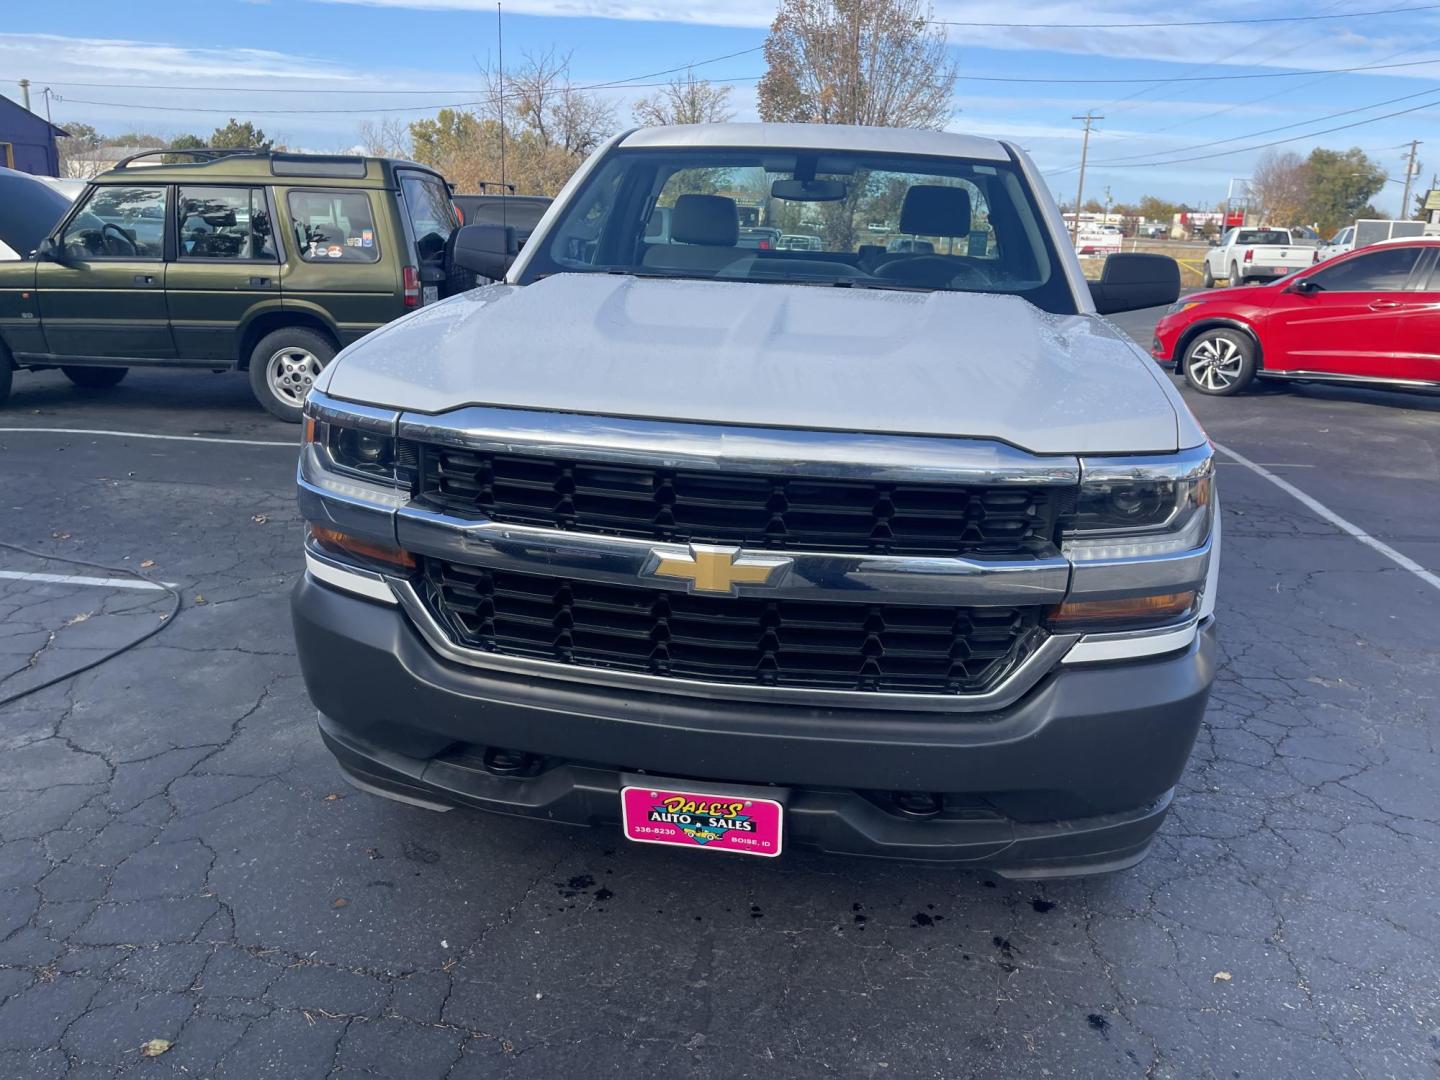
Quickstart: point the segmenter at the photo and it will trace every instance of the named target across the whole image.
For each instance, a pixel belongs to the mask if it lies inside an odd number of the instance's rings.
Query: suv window
[[[166,190],[164,186],[146,187],[101,186],[93,189],[84,205],[67,226],[60,241],[67,254],[79,260],[115,259],[162,259],[163,250]]]
[[[263,190],[257,188],[181,186],[177,201],[178,253],[180,259],[223,259],[276,261],[273,233]]]
[[[377,262],[380,256],[369,195],[363,191],[297,190],[289,191],[287,199],[298,251],[303,261],[312,262],[331,260],[355,262]]]
[[[1307,276],[1307,280],[1330,292],[1391,292],[1404,290],[1421,251],[1420,247],[1395,247],[1368,252],[1328,265]]]
[[[425,261],[443,260],[446,245],[457,224],[455,212],[448,190],[442,182],[433,176],[409,172],[402,175],[401,183],[402,195],[411,224],[418,256]]]

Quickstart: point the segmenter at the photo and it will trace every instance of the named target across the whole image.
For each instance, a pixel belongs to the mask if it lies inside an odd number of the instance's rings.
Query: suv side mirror
[[[1105,262],[1100,280],[1088,283],[1098,313],[1105,315],[1171,304],[1178,298],[1180,290],[1180,272],[1178,263],[1170,256],[1142,253],[1120,253],[1110,255]]]
[[[491,280],[502,280],[519,251],[515,228],[490,224],[463,225],[453,236],[453,259],[455,264]]]
[[[64,248],[52,237],[47,237],[40,242],[35,252],[37,260],[43,261],[64,262]]]

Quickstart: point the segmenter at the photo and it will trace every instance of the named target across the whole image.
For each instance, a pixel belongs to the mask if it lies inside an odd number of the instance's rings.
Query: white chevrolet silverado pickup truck
[[[350,345],[325,369],[309,398],[297,484],[309,535],[292,609],[300,659],[324,740],[357,787],[437,810],[465,807],[618,830],[629,841],[770,858],[795,848],[981,866],[1022,878],[1121,870],[1143,858],[1167,810],[1199,726],[1215,669],[1214,613],[1220,528],[1209,443],[1166,375],[1098,313],[1168,303],[1179,293],[1176,264],[1154,255],[1112,256],[1100,281],[1087,286],[1052,199],[1025,153],[1005,142],[918,130],[738,124],[637,130],[612,138],[575,174],[518,255],[512,230],[479,224],[456,233],[455,260],[496,283],[424,309]],[[740,244],[740,199],[769,226],[822,238],[819,250],[762,250]],[[893,252],[867,241],[874,223],[915,243]]]
[[[1263,228],[1233,228],[1222,235],[1206,254],[1202,271],[1203,284],[1208,289],[1223,277],[1233,287],[1256,281],[1271,281],[1308,267],[1314,263],[1315,246],[1295,243],[1289,229]]]

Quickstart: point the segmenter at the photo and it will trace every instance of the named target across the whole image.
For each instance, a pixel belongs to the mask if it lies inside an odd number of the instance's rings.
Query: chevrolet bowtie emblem
[[[791,564],[791,558],[779,556],[741,555],[739,548],[691,544],[686,555],[668,555],[657,550],[652,557],[656,562],[649,572],[652,576],[682,580],[689,583],[690,591],[734,595],[741,584],[767,585],[776,571]]]

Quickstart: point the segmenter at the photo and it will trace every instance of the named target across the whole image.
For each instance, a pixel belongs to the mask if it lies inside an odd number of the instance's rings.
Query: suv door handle
[[[1369,305],[1370,309],[1376,311],[1400,308],[1404,306],[1401,301],[1387,300],[1376,300]]]
[[[137,285],[142,285],[146,286],[155,284],[155,279],[153,275],[147,274],[135,274],[133,277],[133,283]]]
[[[269,277],[257,276],[250,276],[249,281],[250,287],[267,287],[270,283],[271,279]]]

